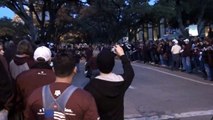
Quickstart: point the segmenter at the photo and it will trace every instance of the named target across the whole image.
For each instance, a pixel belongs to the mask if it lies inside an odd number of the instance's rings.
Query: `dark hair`
[[[75,60],[73,56],[66,53],[61,53],[57,54],[53,60],[53,66],[55,71],[55,75],[59,77],[65,77],[70,75],[73,71],[75,67]]]
[[[2,42],[0,42],[0,46],[4,47],[2,46],[4,46]]]
[[[5,104],[8,100],[9,98],[12,94],[12,85],[11,81],[12,82],[10,78],[8,73],[7,72],[7,71],[4,66],[1,60],[0,61],[0,75],[1,73],[0,78],[0,97],[1,95],[0,100],[0,110],[1,110],[3,109]]]
[[[1,46],[3,50],[4,48],[4,46],[2,42],[0,42],[0,46]],[[0,48],[0,50],[1,50],[1,49]]]
[[[116,56],[109,50],[111,49],[104,49],[98,54],[97,58],[96,62],[97,60],[97,64],[98,68],[102,73],[110,73],[113,69],[115,62],[114,57]]]
[[[32,55],[33,51],[33,48],[31,43],[27,40],[22,40],[18,43],[17,48],[17,54],[21,55],[22,54]]]

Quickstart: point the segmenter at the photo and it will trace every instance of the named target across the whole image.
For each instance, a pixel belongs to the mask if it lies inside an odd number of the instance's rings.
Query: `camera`
[[[116,53],[114,45],[111,49],[111,53],[112,51],[115,55]]]

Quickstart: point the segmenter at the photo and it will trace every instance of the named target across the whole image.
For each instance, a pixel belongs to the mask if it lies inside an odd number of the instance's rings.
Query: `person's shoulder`
[[[31,76],[35,73],[36,73],[36,70],[34,69],[28,69],[30,70],[26,70],[22,72],[16,77],[17,81],[25,81],[25,79],[30,79]]]
[[[29,79],[29,76],[33,75],[31,74],[32,72],[28,70],[27,70],[25,71],[24,71],[17,76],[16,79],[17,83],[24,81],[26,81],[26,79]]]
[[[27,100],[28,100],[29,103],[34,103],[34,101],[36,101],[40,99],[41,96],[42,98],[42,87],[38,87],[40,88],[37,88],[34,90],[33,91],[30,95]]]
[[[41,75],[43,72],[46,76],[47,73],[51,75],[51,74],[54,75],[54,74],[53,70],[49,69],[43,69],[37,68],[34,68],[24,71],[17,76],[17,78],[29,77],[30,74],[30,76],[35,75],[40,75],[40,71],[42,71]]]
[[[87,91],[83,89],[79,88],[77,88],[76,93],[77,96],[82,97],[89,98],[93,96]]]
[[[81,88],[77,88],[76,91],[78,94],[83,94],[87,95],[89,93],[87,91]]]
[[[37,88],[32,92],[30,96],[36,96],[37,94],[41,94],[42,92],[42,87],[38,87],[40,88]]]

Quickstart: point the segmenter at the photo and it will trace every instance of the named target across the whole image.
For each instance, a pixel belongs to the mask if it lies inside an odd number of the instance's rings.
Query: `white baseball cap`
[[[189,39],[185,39],[184,42],[189,42]]]
[[[36,62],[38,58],[43,58],[46,62],[50,60],[51,60],[51,54],[52,56],[50,49],[44,46],[40,46],[42,47],[38,47],[34,52],[34,59]]]
[[[178,41],[175,39],[173,39],[172,42],[175,42],[173,43],[178,44]]]

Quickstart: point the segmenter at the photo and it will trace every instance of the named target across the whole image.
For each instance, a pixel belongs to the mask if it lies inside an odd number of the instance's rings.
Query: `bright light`
[[[83,2],[87,2],[87,0],[80,0]]]
[[[198,36],[198,32],[197,25],[191,25],[188,27],[189,31],[189,35],[192,36]]]

